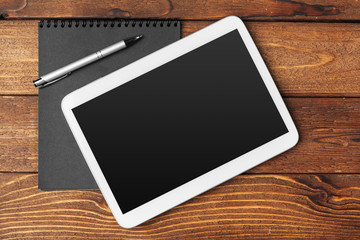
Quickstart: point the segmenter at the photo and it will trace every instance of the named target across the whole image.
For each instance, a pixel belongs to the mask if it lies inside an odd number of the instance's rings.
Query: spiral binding
[[[160,27],[169,27],[173,26],[176,27],[179,23],[179,21],[174,19],[164,20],[132,20],[114,19],[110,19],[82,20],[78,19],[76,20],[41,20],[39,23],[39,27],[42,28],[46,27],[48,28],[53,27],[57,28],[58,27],[62,28],[67,27],[71,28],[72,27],[78,28],[81,27],[129,27],[129,26],[133,27],[137,26],[142,27],[151,27],[149,26],[155,27],[159,26]]]

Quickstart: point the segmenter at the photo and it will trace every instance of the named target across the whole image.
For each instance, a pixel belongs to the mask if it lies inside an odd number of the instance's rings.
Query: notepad
[[[64,20],[62,21],[43,21],[39,23],[39,76],[43,75],[59,68],[117,42],[125,38],[143,34],[144,38],[137,44],[78,70],[66,78],[47,87],[39,89],[39,179],[38,183],[41,190],[64,190],[87,189],[99,189],[82,155],[61,111],[61,101],[65,95],[136,60],[173,42],[180,38],[180,24],[177,20],[162,21],[132,20],[128,21],[118,20]],[[114,161],[122,161],[114,155]]]

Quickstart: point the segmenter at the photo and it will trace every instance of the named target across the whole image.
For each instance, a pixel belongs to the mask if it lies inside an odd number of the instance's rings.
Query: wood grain
[[[190,19],[218,19],[226,16],[233,15],[240,16],[245,19],[268,20],[332,20],[336,21],[341,20],[360,20],[360,4],[356,1],[344,1],[328,0],[324,1],[310,0],[266,0],[254,1],[248,0],[240,1],[224,0],[212,1],[202,0],[194,1],[172,0],[145,1],[137,0],[122,0],[118,1],[110,0],[88,0],[78,1],[64,0],[60,1],[52,0],[45,1],[39,0],[2,0],[0,3],[0,14],[5,18],[77,18],[88,18],[92,17],[101,18],[112,18],[116,17],[127,18],[167,18]]]
[[[38,77],[38,30],[36,21],[0,21],[0,94],[34,94],[38,92],[34,87],[32,81]]]
[[[288,107],[300,132],[300,140],[297,146],[289,151],[251,170],[250,173],[360,173],[360,99],[314,98],[289,98],[285,100]],[[38,119],[37,108],[37,96],[2,96],[0,100],[0,171],[37,172],[37,123]]]
[[[38,104],[37,97],[1,96],[0,101],[0,171],[18,172],[16,171],[25,172],[37,172],[38,164]]]
[[[241,175],[135,228],[128,230],[118,226],[99,191],[62,191],[42,192],[37,189],[37,174],[25,174],[8,173],[0,175],[0,239],[41,239],[45,238],[70,239],[219,239],[239,238],[252,239],[293,239],[297,238],[316,239],[360,239],[360,174],[346,175],[341,174],[333,175],[259,175]]]
[[[247,26],[267,64],[283,96],[291,96],[352,97],[360,97],[360,70],[358,60],[360,56],[360,24],[300,23],[273,22],[269,23],[249,22]],[[37,21],[0,21],[0,95],[37,95],[37,89],[33,87],[32,80],[37,78],[38,51],[37,26]],[[185,36],[211,23],[204,21],[183,21],[182,35]]]

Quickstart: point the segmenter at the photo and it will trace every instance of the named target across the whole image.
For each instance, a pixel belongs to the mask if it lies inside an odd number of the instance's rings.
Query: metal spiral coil
[[[177,27],[179,21],[175,19],[163,20],[141,20],[143,19],[138,20],[116,19],[89,19],[61,20],[54,19],[52,20],[41,20],[39,23],[39,27],[42,28],[46,27],[47,28],[53,27],[57,28],[58,27],[63,28],[67,27],[69,28],[76,27],[74,28],[84,27],[82,28],[88,27],[92,28],[93,27],[112,27],[110,28],[119,27],[130,27],[128,26],[135,27],[135,26],[142,27],[170,27],[172,26]]]

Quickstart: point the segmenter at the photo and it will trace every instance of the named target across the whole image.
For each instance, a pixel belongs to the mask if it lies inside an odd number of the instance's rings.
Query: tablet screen
[[[248,152],[288,132],[286,127],[254,63],[237,30],[234,30],[188,53],[73,109],[74,114],[105,177],[123,213],[128,212],[145,203]]]

